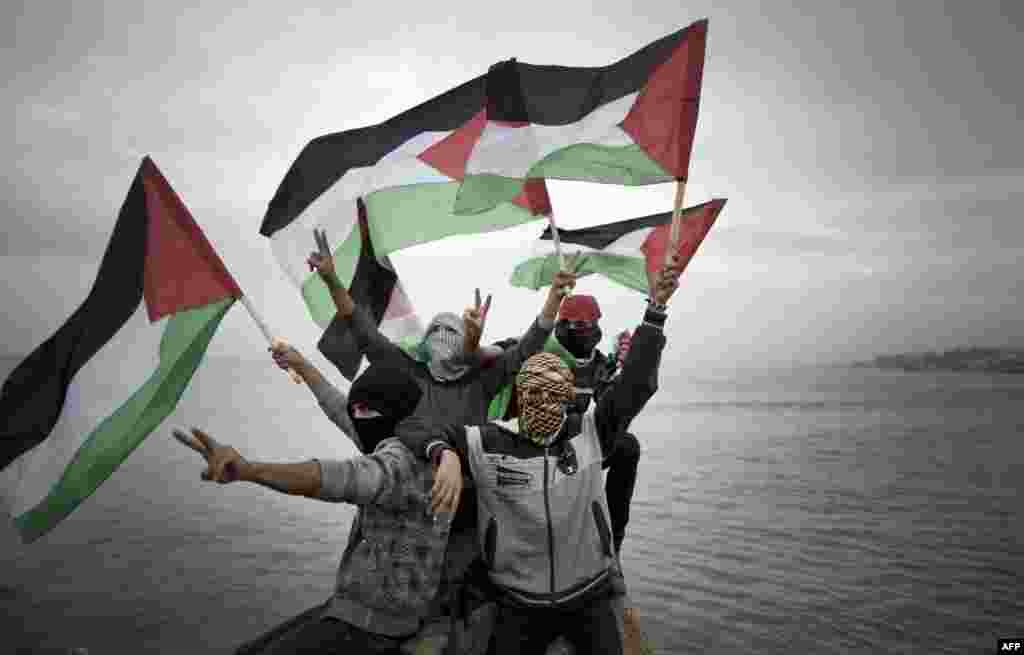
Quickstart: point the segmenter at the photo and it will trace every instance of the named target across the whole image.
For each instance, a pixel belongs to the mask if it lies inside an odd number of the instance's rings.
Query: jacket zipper
[[[549,493],[549,446],[545,445],[544,472],[544,496],[548,536],[549,554],[550,592],[553,596],[555,592],[555,564],[553,527],[551,520]]]

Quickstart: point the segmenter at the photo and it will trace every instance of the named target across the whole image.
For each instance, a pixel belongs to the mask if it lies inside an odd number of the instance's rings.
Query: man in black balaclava
[[[434,481],[432,467],[393,438],[396,425],[414,411],[423,394],[418,384],[401,366],[371,365],[353,384],[348,397],[325,381],[297,351],[283,344],[274,349],[274,360],[280,368],[291,368],[309,382],[326,413],[342,427],[354,428],[359,446],[368,454],[346,460],[317,460],[295,464],[267,464],[247,461],[234,449],[193,428],[191,436],[175,430],[175,438],[200,453],[209,464],[203,478],[220,482],[250,481],[284,493],[359,505],[352,533],[360,538],[350,539],[338,569],[335,594],[326,602],[313,608],[238,649],[238,655],[281,655],[312,650],[331,652],[341,647],[357,652],[398,654],[402,644],[414,638],[423,624],[437,611],[450,525],[437,519],[429,510],[429,493]],[[348,422],[335,420],[343,411]]]

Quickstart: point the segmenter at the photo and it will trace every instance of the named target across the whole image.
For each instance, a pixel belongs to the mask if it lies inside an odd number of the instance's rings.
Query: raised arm
[[[316,271],[326,286],[335,305],[336,313],[319,342],[317,347],[349,380],[355,377],[361,357],[365,355],[371,363],[383,363],[390,360],[401,365],[407,360],[400,348],[380,333],[375,322],[365,308],[358,306],[338,277],[324,232],[314,230],[317,251],[311,253],[307,262],[311,269]]]
[[[556,271],[540,315],[533,321],[523,337],[502,352],[493,365],[481,370],[481,381],[488,400],[498,393],[500,388],[510,383],[525,361],[531,356],[542,350],[553,329],[564,294],[564,290],[574,288],[576,276],[571,272]]]
[[[663,329],[666,319],[667,302],[678,286],[679,261],[676,256],[670,265],[659,273],[654,299],[647,306],[642,323],[634,332],[629,350],[618,380],[602,393],[596,401],[594,418],[602,450],[605,454],[610,453],[617,437],[626,430],[631,422],[657,390],[661,353],[665,344]]]
[[[347,410],[347,395],[328,382],[317,368],[292,346],[284,343],[279,343],[270,349],[275,364],[281,368],[294,370],[303,380],[316,398],[321,409],[330,420],[349,437],[360,451],[364,450]]]

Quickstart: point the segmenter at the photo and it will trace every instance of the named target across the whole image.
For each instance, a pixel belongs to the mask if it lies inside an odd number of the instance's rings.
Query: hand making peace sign
[[[333,260],[327,240],[325,230],[313,230],[315,242],[317,246],[317,251],[311,253],[307,261],[311,271],[316,270],[321,277],[326,281],[336,275]]]
[[[212,480],[223,484],[233,482],[242,479],[242,468],[249,463],[233,447],[221,444],[201,430],[193,427],[191,436],[176,428],[171,432],[175,438],[184,445],[198,452],[207,461],[207,468],[201,475],[202,480]]]
[[[472,353],[478,350],[484,327],[485,321],[491,305],[492,295],[488,294],[486,301],[481,304],[481,294],[478,287],[475,291],[475,305],[466,309],[463,314],[464,334],[464,349],[467,354]]]

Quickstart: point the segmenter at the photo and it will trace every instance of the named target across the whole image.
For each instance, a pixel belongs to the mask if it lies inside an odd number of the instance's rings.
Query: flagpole
[[[552,233],[553,244],[559,261],[559,267],[562,272],[567,271],[564,255],[561,246],[559,233],[553,212],[547,216]],[[569,295],[569,290],[566,288],[562,288],[562,295],[565,296]]]
[[[257,325],[272,348],[284,344],[283,340],[273,337],[266,323],[246,295],[242,294],[240,299],[254,321]],[[302,384],[302,379],[293,369],[288,369],[288,372],[294,382],[298,384]]]
[[[670,235],[669,246],[665,258],[665,267],[669,266],[673,255],[678,251],[681,226],[681,214],[684,201],[685,188],[686,184],[686,180],[677,180],[677,185],[674,203]]]

